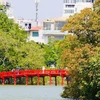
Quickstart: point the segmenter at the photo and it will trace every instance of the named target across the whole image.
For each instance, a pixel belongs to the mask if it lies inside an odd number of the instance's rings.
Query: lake
[[[15,86],[11,85],[13,86],[8,86],[4,85],[3,87],[1,84],[0,89],[0,100],[66,100],[68,99],[64,99],[60,97],[60,95],[63,91],[63,87],[61,86],[28,86],[30,85],[26,86]]]

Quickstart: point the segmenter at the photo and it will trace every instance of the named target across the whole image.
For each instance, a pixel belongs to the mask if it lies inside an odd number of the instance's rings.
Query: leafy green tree
[[[6,6],[2,5],[0,5],[0,12],[5,13],[6,13]]]
[[[20,53],[19,57],[15,58],[18,60],[20,66],[21,66],[25,69],[41,69],[44,64],[45,66],[44,61],[44,53],[45,55],[44,49],[40,49],[42,48],[34,42],[32,41],[30,42],[29,42],[25,44],[23,44],[18,52],[20,52]]]
[[[45,56],[45,61],[46,65],[50,67],[52,65],[58,66],[59,52],[59,40],[58,40],[54,38],[50,38],[49,42],[50,41],[44,48],[46,53],[45,52],[44,58]]]
[[[35,69],[40,68],[43,64],[44,66],[44,56],[43,58],[44,53],[43,48],[39,45],[34,42],[27,42],[27,35],[25,31],[21,29],[20,29],[18,25],[13,22],[15,21],[8,19],[8,18],[4,13],[0,12],[0,71],[7,70],[11,70],[13,68],[17,68],[15,67],[19,66],[24,69]]]

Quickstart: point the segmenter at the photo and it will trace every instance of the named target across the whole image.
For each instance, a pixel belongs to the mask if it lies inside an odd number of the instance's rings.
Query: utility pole
[[[38,10],[39,0],[35,0],[36,10],[36,19],[35,20],[38,27]]]

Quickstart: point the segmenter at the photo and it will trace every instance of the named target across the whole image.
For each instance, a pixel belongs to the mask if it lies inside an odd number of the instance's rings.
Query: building
[[[0,0],[0,5],[6,6],[5,7],[6,9],[6,13],[9,19],[14,19],[13,8],[11,6],[10,2],[7,1],[9,0]]]
[[[73,14],[78,13],[85,8],[92,8],[93,6],[93,4],[94,0],[63,0],[63,12],[62,16],[67,18],[71,15],[75,15]]]
[[[20,19],[14,17],[13,11],[13,7],[12,9],[10,2],[7,0],[0,0],[0,4],[4,6],[6,9],[6,15],[7,15],[9,19],[13,19],[15,23],[17,23],[22,30],[23,28],[26,32],[30,32],[28,31],[32,28],[31,27],[36,25],[36,21],[35,21],[31,19],[26,20],[22,18],[18,18]],[[2,12],[4,12],[3,9]]]
[[[28,34],[29,32],[28,41],[30,40],[34,40],[35,42],[47,44],[49,42],[49,38],[52,37],[53,37],[60,40],[64,38],[68,33],[67,31],[65,32],[61,32],[61,30],[64,25],[65,23],[66,25],[66,19],[70,17],[68,16],[74,15],[76,13],[81,13],[79,12],[85,8],[92,8],[93,6],[93,4],[94,0],[63,0],[63,12],[62,17],[58,18],[56,18],[44,20],[42,25],[36,25],[36,21],[32,20],[26,20],[22,18],[18,19],[15,19],[14,18],[13,13],[13,9],[11,7],[10,3],[5,0],[0,0],[1,3],[7,7],[7,12],[6,12],[9,18],[12,19],[16,20],[14,21],[19,24],[20,28],[24,29]],[[41,26],[43,27],[40,27]]]
[[[32,27],[36,25],[36,22],[32,19],[24,20],[26,19],[20,18],[19,19],[17,18],[15,19],[14,19],[17,24],[18,22],[18,24],[20,28],[25,30],[26,32],[30,32],[29,31]]]
[[[33,27],[30,29],[30,33],[29,40],[34,40],[36,42],[47,44],[49,42],[49,38],[52,37],[53,37],[59,40],[63,39],[65,36],[66,34],[67,36],[68,32],[61,32],[61,28],[63,27],[66,22],[66,17],[60,17],[62,18],[58,18],[48,19],[44,21],[43,22],[43,26],[42,27],[36,26],[37,27]]]
[[[28,41],[33,40],[38,43],[44,43],[44,40],[42,32],[43,34],[42,29],[42,27],[38,26],[35,26],[30,29],[30,34],[28,38]]]
[[[36,42],[41,42],[47,44],[49,42],[49,38],[52,37],[53,37],[60,40],[61,39],[62,39],[68,34],[67,30],[66,32],[61,32],[61,30],[64,25],[65,23],[66,25],[66,19],[70,17],[68,16],[74,15],[76,13],[81,13],[79,12],[85,8],[92,8],[93,6],[93,4],[94,0],[63,0],[63,12],[62,17],[58,18],[48,19],[44,21],[43,22],[42,28],[37,27],[38,30],[34,30],[37,28],[35,27],[30,30],[30,35],[29,40],[34,40]]]

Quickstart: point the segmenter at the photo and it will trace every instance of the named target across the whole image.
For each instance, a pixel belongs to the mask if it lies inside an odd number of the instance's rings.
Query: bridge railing
[[[13,71],[5,72],[0,72],[0,78],[4,77],[8,77],[21,76],[33,76],[42,75],[46,76],[53,75],[68,75],[68,71],[64,70],[43,70],[45,71],[41,70],[14,70],[16,71],[11,72]]]

